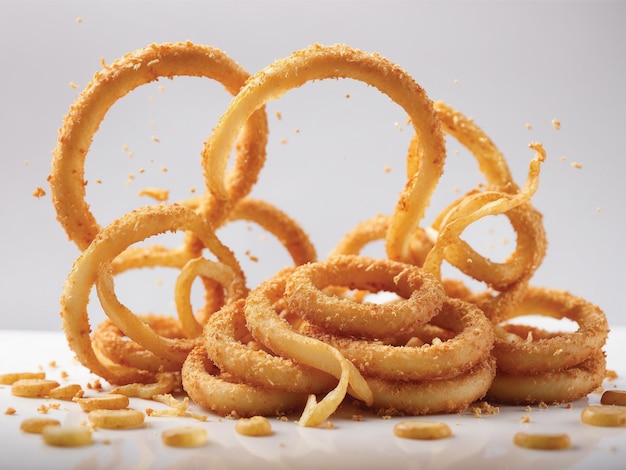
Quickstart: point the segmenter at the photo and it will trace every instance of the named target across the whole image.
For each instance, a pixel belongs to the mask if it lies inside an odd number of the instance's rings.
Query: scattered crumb
[[[385,166],[383,169],[385,173],[390,173],[391,171],[391,167],[389,166]]]
[[[57,410],[61,407],[59,403],[53,403],[51,404],[43,404],[38,407],[36,411],[42,414],[46,414],[51,410]]]
[[[153,142],[158,142],[156,143],[160,142],[159,138],[154,135],[153,136],[152,134],[151,139]]]
[[[259,260],[260,259],[256,256],[251,254],[250,250],[247,250],[246,249],[245,254],[252,262],[258,262]]]
[[[165,166],[162,166],[161,169],[162,172],[167,172],[168,170],[169,169]]]
[[[297,127],[294,131],[294,133],[298,134],[300,133],[300,129],[298,128]]]
[[[394,126],[400,131],[402,131],[403,130],[402,125],[398,122],[394,122]]]
[[[76,20],[75,20],[77,24],[82,24],[83,20],[81,17],[77,17]]]
[[[278,419],[282,422],[288,422],[288,420],[289,420],[287,416],[280,416]]]
[[[552,119],[552,121],[551,121],[554,128],[558,130],[560,129],[561,125],[560,121],[556,119]]]
[[[578,162],[572,162],[571,165],[573,168],[578,169],[582,169],[582,164]]]
[[[37,187],[33,192],[32,195],[33,197],[40,198],[46,195],[46,194],[45,190],[41,187]]]
[[[350,94],[348,93],[347,93],[343,96],[347,99],[351,98],[350,97]]]
[[[288,141],[286,137],[282,137],[280,140],[280,144],[286,144]]]
[[[97,390],[102,390],[103,388],[103,387],[99,379],[95,379],[93,383],[88,383],[87,386],[88,389]]]
[[[191,187],[189,190],[190,193],[193,194],[196,192],[196,188],[195,187]]]
[[[78,89],[79,87],[76,83],[72,82],[71,81],[69,85],[70,87],[70,88],[74,89]]]
[[[572,409],[573,407],[572,403],[568,403],[563,406],[567,409]]]
[[[12,407],[7,407],[4,413],[6,415],[12,415],[16,414],[16,409]]]
[[[475,417],[480,418],[483,414],[490,415],[498,414],[500,410],[499,407],[492,405],[485,401],[481,401],[476,403],[476,405],[471,407],[470,411],[472,412]]]
[[[614,370],[606,370],[606,372],[605,377],[610,380],[614,380],[618,378],[618,375],[616,371]],[[599,211],[599,208],[598,209]]]
[[[138,192],[138,196],[147,196],[159,201],[163,202],[168,200],[169,196],[169,189],[156,188],[152,187],[148,187],[144,188]]]
[[[355,421],[361,422],[363,420],[363,416],[359,414],[355,414],[352,416],[352,420]]]
[[[526,413],[527,412],[531,412],[532,410],[531,406],[527,405],[525,408]]]
[[[526,123],[525,126],[525,128],[529,130],[533,128],[532,127],[529,123]]]
[[[25,160],[24,163],[25,166],[28,166],[29,165],[29,161],[27,160]]]
[[[161,85],[158,87],[158,91],[162,93],[165,91],[165,87],[162,85]]]
[[[458,79],[454,79],[453,82],[454,84],[458,84],[459,82],[459,80]]]
[[[325,429],[330,430],[335,428],[334,423],[330,421],[327,421],[324,426]]]
[[[282,118],[282,113],[280,111],[276,111],[275,114],[276,118],[279,120],[283,119]]]
[[[98,184],[102,184],[102,180],[98,178],[99,179],[95,179],[95,183]]]
[[[544,402],[540,402],[538,405],[539,408],[542,409],[547,409],[548,407],[548,405]]]
[[[531,420],[529,416],[527,415],[522,415],[520,418],[520,423],[529,423]]]

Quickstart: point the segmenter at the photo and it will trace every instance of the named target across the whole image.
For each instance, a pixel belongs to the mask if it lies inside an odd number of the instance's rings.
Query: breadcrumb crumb
[[[561,126],[561,125],[560,121],[556,119],[552,119],[552,125],[555,129],[559,130]]]
[[[573,168],[578,169],[582,169],[582,164],[577,162],[572,162],[571,165]]]
[[[41,187],[37,187],[33,192],[32,195],[33,197],[40,198],[46,195],[46,194],[45,190]]]
[[[12,415],[16,414],[16,409],[12,407],[7,407],[4,413],[6,415]]]

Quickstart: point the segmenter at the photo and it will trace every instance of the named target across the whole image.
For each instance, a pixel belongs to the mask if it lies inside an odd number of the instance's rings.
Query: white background
[[[517,183],[523,184],[531,153],[528,142],[542,141],[548,153],[534,204],[543,212],[549,243],[548,254],[532,283],[568,290],[601,305],[613,325],[626,325],[624,286],[624,186],[626,178],[626,8],[625,2],[385,2],[111,2],[1,1],[0,6],[0,158],[0,218],[3,227],[0,248],[0,328],[60,329],[58,301],[65,278],[78,252],[56,221],[46,181],[59,126],[71,103],[101,65],[151,43],[188,40],[220,47],[251,73],[312,43],[344,43],[368,51],[376,51],[405,68],[434,100],[442,100],[473,117],[505,154]],[[410,133],[399,129],[405,118],[399,108],[374,89],[348,80],[308,84],[267,107],[270,130],[267,164],[252,195],[270,200],[303,224],[322,259],[349,228],[375,214],[391,212],[404,181],[404,159]],[[203,188],[200,155],[202,145],[230,99],[221,86],[205,80],[183,78],[145,85],[114,105],[96,136],[87,159],[88,201],[101,225],[150,200],[136,196],[146,186],[170,187],[172,202],[189,196],[189,187]],[[235,225],[220,233],[223,241],[239,254],[251,286],[289,261],[275,241],[261,239],[259,230]],[[138,311],[172,311],[171,272],[126,276],[117,282],[120,298]],[[473,160],[450,140],[450,155],[429,218],[446,204],[482,181]],[[503,234],[486,225],[476,231],[474,247],[496,257],[511,249],[514,240],[502,245]],[[38,200],[31,195],[38,185],[48,193]],[[247,262],[246,249],[259,258],[259,263]],[[101,316],[94,304],[90,313],[96,322]],[[553,129],[552,118],[562,121],[561,130]],[[136,179],[127,184],[131,171]]]

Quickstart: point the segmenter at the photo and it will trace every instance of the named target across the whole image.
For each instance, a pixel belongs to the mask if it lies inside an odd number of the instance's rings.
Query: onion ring
[[[331,346],[318,340],[304,336],[293,330],[287,321],[277,315],[274,305],[283,297],[286,279],[291,269],[286,269],[267,280],[251,291],[247,298],[244,310],[248,327],[253,336],[271,350],[276,353],[305,365],[321,370],[339,379],[338,385],[317,404],[314,395],[310,395],[299,423],[304,426],[319,426],[337,409],[347,392],[367,404],[371,403],[372,397],[368,386],[356,367]]]
[[[390,259],[407,259],[410,235],[419,225],[442,173],[445,156],[445,145],[432,104],[421,87],[402,69],[379,55],[366,53],[344,45],[324,46],[317,44],[275,62],[252,76],[233,100],[218,122],[213,133],[205,143],[203,158],[204,175],[209,190],[219,200],[226,201],[230,200],[223,176],[235,138],[242,126],[253,113],[271,99],[277,99],[291,89],[299,87],[309,81],[333,78],[350,78],[368,83],[387,95],[408,113],[420,145],[415,150],[419,169],[407,182],[400,195],[387,235],[387,252]]]
[[[421,415],[443,413],[457,413],[466,409],[471,403],[484,397],[496,373],[496,367],[495,360],[490,357],[467,372],[452,378],[413,382],[389,381],[377,378],[367,378],[368,383],[374,395],[372,407],[380,414],[389,415]]]
[[[304,407],[307,395],[289,392],[232,382],[213,365],[208,358],[203,346],[198,346],[191,351],[184,362],[181,373],[183,389],[196,404],[224,416],[230,416],[236,418],[260,415],[280,415]]]
[[[232,252],[219,241],[206,221],[194,211],[181,205],[159,205],[143,207],[123,216],[101,230],[89,247],[78,256],[66,280],[61,300],[61,313],[64,329],[70,348],[74,351],[81,362],[94,373],[114,384],[151,380],[150,374],[138,379],[136,371],[121,367],[104,366],[94,353],[88,333],[90,329],[86,308],[92,286],[98,282],[103,291],[110,292],[112,286],[104,284],[107,277],[106,264],[130,245],[153,235],[167,231],[186,230],[194,232],[219,260],[229,266],[243,277],[240,267]],[[175,341],[161,337],[135,316],[124,308],[117,308],[113,307],[107,314],[117,315],[119,321],[114,321],[127,336],[158,355],[173,360],[183,360],[188,351],[186,347],[178,348]],[[109,299],[115,304],[114,295],[103,299]]]
[[[507,333],[505,327],[495,325],[496,339],[493,353],[498,362],[498,370],[507,374],[531,374],[536,371],[562,370],[579,364],[599,350],[604,346],[608,333],[608,327],[605,315],[599,307],[581,298],[564,291],[546,288],[528,287],[525,291],[520,303],[510,315],[508,319],[529,314],[537,314],[558,319],[566,318],[578,323],[577,331],[555,333],[543,338],[533,337],[531,341],[527,341],[514,334]]]
[[[58,144],[54,150],[50,184],[53,203],[57,213],[57,218],[69,237],[82,250],[86,249],[99,231],[100,227],[85,201],[84,162],[93,137],[111,106],[133,89],[162,77],[186,76],[196,76],[214,79],[222,83],[231,94],[236,94],[249,77],[248,73],[222,51],[212,47],[185,42],[177,43],[154,44],[130,53],[116,60],[109,66],[98,72],[69,109],[59,133]],[[267,121],[264,109],[260,107],[241,128],[245,129],[237,148],[237,156],[235,166],[224,182],[230,200],[234,202],[249,193],[265,160],[265,147],[267,139]],[[219,211],[226,210],[226,206],[213,204],[213,222],[224,216]]]
[[[414,324],[425,323],[438,313],[443,302],[444,293],[441,285],[433,276],[417,267],[394,261],[360,256],[347,256],[341,255],[316,263],[310,263],[297,267],[287,280],[285,294],[289,308],[304,318],[327,329],[350,335],[375,339],[387,337],[409,331]],[[379,304],[355,302],[345,297],[329,296],[322,292],[323,288],[334,285],[373,292],[388,291],[396,293],[403,299],[392,304]]]
[[[195,338],[201,336],[203,326],[196,318],[193,313],[190,298],[191,289],[194,279],[198,276],[215,281],[226,288],[228,303],[245,297],[248,292],[244,279],[238,275],[234,270],[224,264],[213,262],[200,257],[188,261],[182,269],[177,278],[175,286],[175,302],[182,330],[188,338]]]
[[[487,393],[486,398],[491,401],[501,403],[515,405],[529,405],[541,403],[552,403],[556,404],[578,400],[599,387],[603,382],[606,372],[606,360],[603,351],[599,351],[580,364],[566,369],[534,374],[523,374],[517,375],[501,373],[497,373]]]
[[[326,393],[337,385],[337,380],[330,375],[313,368],[300,365],[292,360],[278,356],[274,356],[265,351],[253,349],[241,342],[243,336],[250,336],[245,326],[245,318],[243,310],[244,300],[226,305],[212,316],[204,327],[204,345],[209,359],[222,371],[228,373],[240,381],[256,386],[300,393]]]
[[[309,328],[304,332],[336,347],[345,357],[355,364],[368,381],[373,376],[383,379],[405,382],[450,378],[466,372],[488,357],[493,346],[494,334],[490,322],[477,307],[472,304],[456,299],[446,299],[441,312],[431,320],[430,324],[453,332],[454,336],[448,340],[416,347],[406,346],[396,346],[344,337]]]
[[[181,361],[171,361],[160,357],[128,338],[109,318],[105,318],[96,328],[92,336],[92,347],[100,357],[105,357],[112,362],[125,366],[155,373],[162,371],[180,371]],[[174,338],[184,337],[178,321],[174,318],[157,315],[141,315],[141,320],[146,323],[160,335],[165,337]]]

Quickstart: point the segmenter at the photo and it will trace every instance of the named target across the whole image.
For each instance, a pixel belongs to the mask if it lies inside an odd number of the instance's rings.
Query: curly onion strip
[[[472,304],[456,299],[447,299],[444,303],[442,311],[430,321],[430,325],[452,332],[454,336],[450,339],[417,346],[396,346],[374,341],[359,340],[349,337],[343,337],[313,328],[307,328],[304,332],[332,345],[357,366],[367,380],[371,377],[400,381],[414,381],[450,378],[466,372],[477,364],[484,361],[489,355],[494,343],[494,334],[490,322],[478,308]]]
[[[408,257],[410,235],[419,225],[442,173],[445,156],[445,145],[431,102],[423,90],[406,71],[377,54],[366,53],[343,45],[326,46],[314,45],[275,62],[252,76],[233,100],[218,122],[213,133],[206,142],[203,155],[204,175],[210,192],[221,200],[229,200],[229,195],[226,189],[224,175],[231,148],[239,131],[250,115],[270,100],[279,98],[291,89],[299,87],[310,81],[332,78],[349,78],[362,81],[377,88],[402,107],[409,115],[420,145],[416,150],[419,161],[418,170],[409,180],[400,195],[387,236],[387,255],[394,260]]]
[[[290,270],[286,270],[263,282],[248,295],[244,311],[248,327],[254,337],[272,351],[297,362],[323,371],[339,379],[339,384],[318,403],[313,400],[308,400],[306,409],[298,423],[304,426],[317,426],[325,421],[337,408],[348,392],[356,398],[370,404],[372,399],[370,390],[357,368],[336,349],[329,345],[318,340],[304,336],[294,331],[286,320],[278,316],[273,306],[284,294],[285,278]]]
[[[280,390],[302,393],[326,393],[337,385],[337,380],[332,376],[319,370],[299,364],[290,359],[272,355],[261,349],[254,349],[248,345],[250,334],[246,327],[243,309],[245,304],[243,300],[226,305],[212,316],[207,323],[204,330],[204,344],[208,357],[221,371],[226,372],[234,377],[239,381],[253,385],[267,388],[274,387]]]

